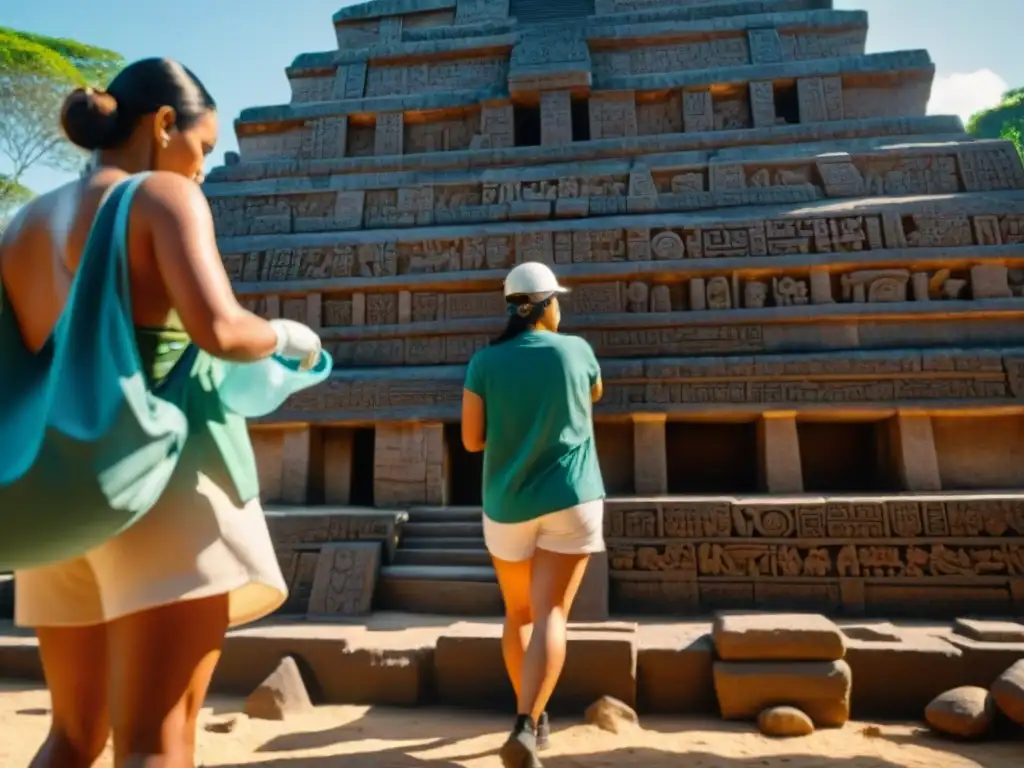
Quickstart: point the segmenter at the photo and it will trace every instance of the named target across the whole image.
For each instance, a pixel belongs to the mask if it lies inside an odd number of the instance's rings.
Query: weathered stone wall
[[[795,607],[850,615],[877,614],[903,610],[917,600],[974,606],[979,613],[1011,613],[1011,600],[1024,589],[1024,500],[1020,497],[933,497],[911,498],[802,498],[797,501],[750,499],[609,502],[604,533],[609,541],[613,609],[638,613],[671,605],[678,613],[691,614],[723,609]]]
[[[240,153],[212,174],[206,186],[227,268],[245,305],[264,316],[298,319],[318,329],[339,367],[325,385],[300,395],[254,431],[267,501],[347,503],[357,475],[370,475],[376,505],[446,504],[453,477],[444,425],[458,420],[465,363],[503,326],[501,282],[509,267],[532,259],[550,264],[575,291],[564,302],[564,330],[586,337],[601,359],[607,394],[595,410],[600,458],[610,489],[620,494],[868,492],[1020,487],[1015,444],[1024,403],[1024,167],[1009,141],[971,141],[958,118],[924,116],[935,67],[925,50],[866,54],[867,14],[834,10],[829,0],[740,0],[716,3],[651,0],[582,0],[380,0],[344,8],[334,16],[339,50],[299,55],[288,69],[292,103],[246,110],[238,122]],[[814,600],[833,600],[838,574],[806,588]],[[715,581],[695,591],[699,605],[715,605]],[[844,468],[836,444],[851,445],[856,454]],[[736,469],[733,489],[711,459]],[[353,430],[375,427],[373,448]],[[887,600],[881,581],[868,603]]]

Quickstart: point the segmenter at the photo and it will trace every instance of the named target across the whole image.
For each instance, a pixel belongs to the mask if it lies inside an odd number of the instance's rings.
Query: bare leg
[[[537,549],[534,556],[531,584],[531,602],[534,624],[532,635],[524,657],[521,687],[518,702],[518,714],[530,716],[535,723],[547,706],[564,665],[566,650],[566,628],[567,618],[583,577],[590,554],[568,555]]]
[[[533,619],[530,608],[530,582],[532,566],[532,560],[513,562],[492,558],[505,605],[505,618],[502,639],[503,656],[509,677],[518,701],[520,691],[523,661]]]
[[[111,719],[114,731],[115,765],[120,768],[195,768],[196,718],[205,698],[213,672],[219,659],[228,625],[228,597],[220,596],[177,603],[121,618],[108,624],[111,671]]]
[[[48,737],[30,764],[30,768],[90,768],[103,751],[110,732],[107,693],[107,634],[105,624],[79,628],[38,628],[37,633],[46,682],[51,695],[52,723]]]

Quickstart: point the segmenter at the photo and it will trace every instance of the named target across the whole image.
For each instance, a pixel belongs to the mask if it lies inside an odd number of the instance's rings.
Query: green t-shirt
[[[543,331],[528,331],[513,339],[478,351],[468,365],[465,388],[483,398],[486,421],[486,445],[484,453],[483,494],[484,514],[501,523],[522,522],[606,496],[598,460],[593,430],[591,388],[600,379],[600,368],[591,346],[582,338]]]

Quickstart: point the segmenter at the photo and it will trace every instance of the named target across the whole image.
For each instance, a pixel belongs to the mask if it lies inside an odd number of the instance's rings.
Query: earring
[[[161,146],[163,149],[167,149],[169,145],[169,141],[166,137],[161,140]]]

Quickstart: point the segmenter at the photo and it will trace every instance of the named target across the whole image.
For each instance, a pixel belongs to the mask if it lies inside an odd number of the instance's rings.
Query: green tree
[[[1024,158],[1024,148],[1021,141],[1024,136],[1024,88],[1018,88],[1006,92],[997,106],[978,112],[967,121],[967,132],[974,136],[989,139],[1002,138],[1011,140]]]
[[[2,233],[12,214],[17,208],[31,200],[33,196],[33,192],[22,184],[14,181],[0,172],[0,233]]]
[[[104,86],[123,65],[123,58],[115,52],[67,39],[56,38],[0,27],[0,120],[0,158],[5,159],[5,175],[0,178],[0,213],[24,202],[25,188],[21,184],[24,173],[33,166],[39,164],[61,170],[72,170],[82,165],[82,153],[65,140],[60,129],[58,117],[62,101],[73,88],[85,85]]]

